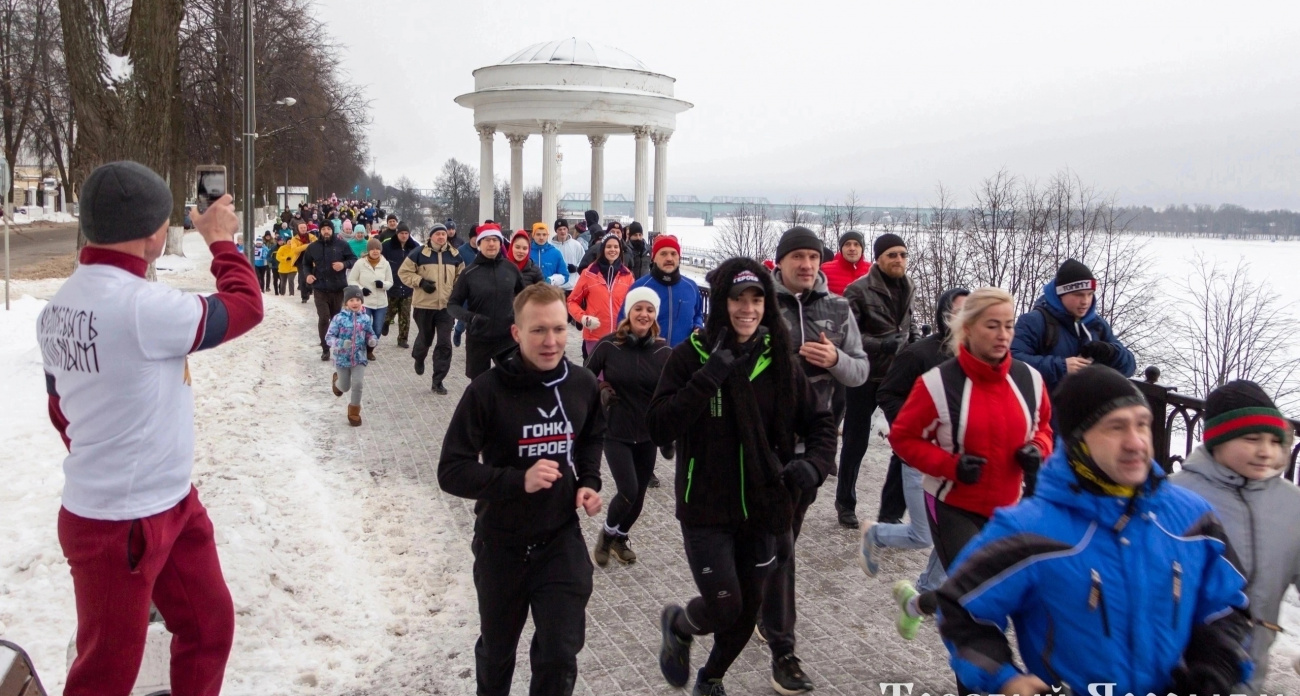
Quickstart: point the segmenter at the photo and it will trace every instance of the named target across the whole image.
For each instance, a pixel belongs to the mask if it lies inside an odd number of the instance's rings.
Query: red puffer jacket
[[[1013,454],[1030,442],[1041,451],[1045,462],[1053,449],[1050,402],[1041,375],[1022,362],[1015,371],[1037,395],[1037,414],[1032,414],[1033,404],[1027,404],[1012,372],[1014,360],[1008,357],[995,367],[971,355],[963,346],[956,360],[961,372],[956,373],[947,362],[919,377],[890,429],[889,441],[895,452],[908,464],[926,475],[924,486],[929,493],[951,505],[990,518],[996,508],[1015,504],[1020,499],[1023,473]],[[980,480],[971,486],[957,481],[955,468],[961,452],[987,458]],[[965,376],[956,382],[943,378],[944,365],[949,365],[948,375]]]
[[[826,276],[829,290],[834,294],[842,295],[849,284],[866,275],[872,264],[864,258],[859,260],[855,265],[845,260],[841,253],[837,253],[832,260],[822,265],[821,269]]]

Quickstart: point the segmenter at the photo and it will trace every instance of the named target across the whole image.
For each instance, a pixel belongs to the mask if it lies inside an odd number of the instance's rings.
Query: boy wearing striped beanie
[[[1246,578],[1254,631],[1249,652],[1257,668],[1247,690],[1262,688],[1267,675],[1270,648],[1281,629],[1278,623],[1281,602],[1288,586],[1300,584],[1300,519],[1300,490],[1282,475],[1291,458],[1294,428],[1261,387],[1253,382],[1242,380],[1227,383],[1210,393],[1206,401],[1203,444],[1191,453],[1181,471],[1170,478],[1174,483],[1200,494],[1215,508],[1240,563],[1239,569]]]

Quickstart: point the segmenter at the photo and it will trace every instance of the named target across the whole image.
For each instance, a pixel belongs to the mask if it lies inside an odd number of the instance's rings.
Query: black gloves
[[[1024,472],[1024,486],[1023,497],[1033,497],[1036,488],[1037,475],[1042,463],[1042,453],[1034,444],[1026,444],[1015,452],[1015,460]]]
[[[900,341],[892,337],[881,342],[881,351],[885,356],[894,355],[898,352],[900,345]]]
[[[729,348],[723,348],[729,335],[728,329],[723,328],[712,350],[708,359],[699,371],[714,387],[720,387],[730,374],[736,363],[736,356]]]
[[[422,279],[419,284],[420,289],[426,293],[431,294],[435,292],[436,286],[434,282],[430,280],[426,279]]]
[[[1230,694],[1233,687],[1242,681],[1242,664],[1250,658],[1242,645],[1251,631],[1251,623],[1244,611],[1234,609],[1230,614],[1208,624],[1201,624],[1194,627],[1188,645],[1178,666],[1174,669],[1172,693],[1184,695],[1199,694]]]
[[[383,289],[384,285],[382,280],[376,280],[374,283],[376,289]]]
[[[362,295],[367,297],[371,295],[371,290],[368,288],[362,288]]]
[[[569,273],[573,273],[577,272],[577,268],[576,265],[572,264],[567,264],[567,270]]]
[[[793,486],[805,492],[809,492],[815,489],[821,484],[822,478],[817,468],[805,459],[793,459],[783,467],[781,472],[783,479],[788,486]]]
[[[613,387],[606,383],[601,385],[599,393],[601,404],[605,409],[608,409],[612,403],[618,399],[618,397]]]
[[[987,462],[986,458],[975,455],[967,454],[962,454],[957,462],[956,473],[958,481],[964,484],[973,485],[978,483],[982,475],[982,468]]]
[[[1080,349],[1080,356],[1105,364],[1111,364],[1118,356],[1118,349],[1113,345],[1107,342],[1094,340],[1083,344]]]

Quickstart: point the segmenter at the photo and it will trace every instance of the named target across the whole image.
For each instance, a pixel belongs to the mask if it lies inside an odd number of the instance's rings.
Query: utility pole
[[[245,45],[244,68],[244,129],[243,140],[244,170],[242,198],[243,204],[243,239],[244,251],[251,265],[253,256],[254,220],[253,204],[256,128],[256,104],[254,74],[255,58],[253,11],[253,0],[243,0]]]

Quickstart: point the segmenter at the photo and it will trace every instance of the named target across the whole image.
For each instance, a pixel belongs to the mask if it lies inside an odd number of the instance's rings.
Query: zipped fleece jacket
[[[955,359],[966,376],[960,414],[951,414],[939,366],[917,379],[908,398],[891,425],[889,440],[894,451],[906,463],[925,474],[924,487],[926,491],[947,504],[987,517],[998,508],[1015,504],[1020,499],[1024,472],[1015,460],[1014,453],[1026,444],[1034,444],[1046,459],[1052,452],[1051,404],[1041,378],[1030,369],[1038,394],[1038,409],[1033,413],[1010,376],[1013,359],[1008,356],[996,367],[974,357],[963,346]],[[962,452],[987,458],[980,480],[972,485],[957,481],[956,466]],[[957,416],[957,432],[953,431],[953,415]]]
[[[426,242],[417,251],[410,254],[402,263],[398,271],[398,278],[413,292],[412,307],[420,309],[442,310],[446,308],[456,282],[466,268],[458,252],[449,242],[439,247]],[[419,287],[421,280],[431,280],[435,285],[434,293],[427,293]]]
[[[633,273],[621,265],[611,269],[612,278],[604,275],[600,264],[592,264],[579,274],[579,278],[567,301],[568,312],[573,319],[581,324],[584,315],[595,316],[600,322],[600,326],[594,330],[583,327],[582,339],[595,341],[614,331],[627,294],[634,283]]]
[[[1134,375],[1136,365],[1133,353],[1120,342],[1107,322],[1097,314],[1095,301],[1083,318],[1076,321],[1065,309],[1055,289],[1054,282],[1049,281],[1032,310],[1020,316],[1017,321],[1011,350],[1014,357],[1031,365],[1041,373],[1046,381],[1050,393],[1067,374],[1065,358],[1078,356],[1083,343],[1094,340],[1109,343],[1117,349],[1117,357],[1108,365],[1126,377]],[[1039,308],[1043,308],[1058,325],[1056,345],[1044,351],[1041,345],[1046,329],[1046,318]]]
[[[1087,693],[1089,683],[1114,684],[1113,694],[1170,694],[1173,673],[1190,641],[1207,650],[1221,640],[1233,649],[1216,654],[1239,671],[1240,681],[1249,680],[1252,666],[1241,645],[1250,631],[1244,578],[1229,560],[1232,556],[1222,525],[1204,498],[1167,482],[1162,470],[1153,461],[1151,475],[1136,497],[1130,500],[1082,491],[1061,447],[1040,470],[1035,496],[1013,507],[1000,509],[979,535],[969,542],[954,562],[949,580],[939,591],[939,627],[958,679],[973,692],[993,693],[1018,673],[1005,633],[1007,617],[1012,620],[1025,669],[1049,684],[1063,684],[1076,694]]]
[[[820,272],[813,288],[799,295],[793,293],[782,283],[779,268],[774,273],[777,300],[783,320],[791,336],[791,344],[796,360],[802,368],[817,397],[819,407],[830,410],[836,381],[852,388],[866,383],[870,373],[868,356],[862,350],[861,337],[847,300],[829,292],[825,275]],[[836,364],[830,368],[822,368],[811,364],[797,353],[804,342],[819,342],[822,332],[837,349],[839,354]]]
[[[675,347],[683,343],[697,329],[702,329],[704,325],[702,296],[698,286],[693,279],[678,275],[676,282],[666,283],[654,277],[658,271],[652,269],[650,273],[634,281],[631,288],[646,287],[655,292],[660,298],[660,306],[658,320],[662,334],[671,347]],[[625,316],[621,307],[617,313],[620,322]]]
[[[585,367],[614,390],[615,397],[607,411],[608,439],[635,444],[651,440],[646,421],[646,415],[664,367],[672,350],[661,337],[638,338],[631,333],[621,345],[615,341],[616,334],[612,333],[598,341],[588,356]]]
[[[517,266],[503,259],[504,251],[493,259],[479,254],[473,263],[457,278],[445,305],[452,317],[467,324],[467,336],[477,341],[490,342],[503,341],[511,336],[510,328],[513,323],[513,302],[515,295],[523,289],[524,282]]]
[[[837,444],[836,428],[829,410],[818,409],[813,392],[801,370],[793,369],[797,407],[794,413],[775,413],[777,385],[768,348],[760,355],[738,360],[734,371],[748,375],[762,423],[740,423],[731,393],[699,371],[710,355],[699,334],[694,334],[671,352],[647,414],[647,422],[652,440],[660,446],[676,441],[675,503],[677,519],[684,525],[700,526],[737,524],[766,513],[749,505],[758,492],[760,458],[745,456],[740,429],[763,428],[772,447],[777,441],[775,423],[778,418],[790,420],[794,434],[803,440],[806,451],[797,457],[807,460],[823,473],[834,470],[834,457]],[[792,453],[776,453],[782,465],[797,456]]]
[[[1246,693],[1261,693],[1269,664],[1269,651],[1276,637],[1281,602],[1289,585],[1300,591],[1300,489],[1280,475],[1264,480],[1247,479],[1215,461],[1204,445],[1199,445],[1188,457],[1181,470],[1169,478],[1172,483],[1201,495],[1212,505],[1240,562],[1240,569],[1246,577],[1250,611],[1255,620],[1250,653],[1255,665],[1255,676]]]
[[[864,350],[870,358],[871,380],[878,383],[882,381],[897,352],[885,354],[882,343],[890,338],[899,341],[898,351],[919,338],[919,332],[913,320],[914,285],[906,276],[902,280],[903,305],[904,311],[898,316],[892,289],[885,281],[883,272],[878,264],[872,266],[866,275],[848,285],[843,295],[849,302],[858,324]]]
[[[445,432],[437,473],[440,488],[455,496],[477,500],[475,534],[487,542],[516,546],[547,542],[578,521],[575,499],[579,487],[600,491],[600,463],[606,427],[595,376],[564,358],[555,369],[544,373],[527,368],[518,352],[474,380],[467,388]],[[558,462],[561,476],[550,488],[527,494],[524,487],[525,472],[541,458]]]

